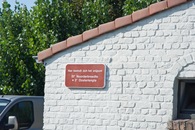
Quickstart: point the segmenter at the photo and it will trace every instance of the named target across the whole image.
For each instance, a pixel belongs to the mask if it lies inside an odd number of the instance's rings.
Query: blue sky
[[[25,4],[29,10],[34,4],[35,0],[17,0],[17,1],[20,3]],[[16,0],[12,0],[7,0],[7,2],[11,4],[11,9],[14,9],[15,2]],[[0,8],[2,8],[2,1],[4,0],[0,0]]]

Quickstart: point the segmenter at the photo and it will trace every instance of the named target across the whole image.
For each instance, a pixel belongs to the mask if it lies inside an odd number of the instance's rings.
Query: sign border
[[[106,73],[107,75],[106,69],[106,65],[101,63],[67,63],[65,66],[64,77],[65,75],[64,79],[64,83],[65,87],[66,87],[70,89],[104,89],[106,86]],[[66,69],[67,65],[103,65],[104,67],[104,78],[103,87],[99,87],[95,88],[97,87],[91,87],[93,86],[89,87],[80,87],[74,86],[68,87],[66,84]]]

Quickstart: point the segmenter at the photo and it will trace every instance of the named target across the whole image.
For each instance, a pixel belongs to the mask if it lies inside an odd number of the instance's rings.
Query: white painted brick
[[[171,20],[173,23],[178,23],[179,22],[179,18],[177,17],[172,17]]]
[[[90,57],[94,57],[98,56],[98,58],[101,54],[101,52],[99,51],[87,51],[86,54],[86,56]],[[83,57],[84,57],[84,56],[83,55]]]
[[[120,127],[118,126],[107,126],[107,130],[120,130]]]
[[[129,94],[134,94],[141,95],[142,93],[143,92],[139,89],[133,88],[126,88],[124,91],[124,93]]]
[[[92,51],[97,50],[97,45],[93,45],[91,46],[90,47],[91,52]]]
[[[143,75],[147,75],[151,72],[147,69],[142,69],[142,73]]]
[[[133,128],[138,129],[140,128],[140,123],[136,122],[134,123],[133,124]]]
[[[150,109],[149,111],[150,115],[154,116],[157,115],[157,110],[155,109]]]
[[[143,69],[152,69],[156,68],[156,67],[155,63],[149,62],[143,62],[139,64],[139,67]]]
[[[154,60],[153,56],[145,56],[145,61],[148,62],[153,61]]]
[[[169,43],[165,43],[164,45],[164,49],[170,50],[171,48],[171,44]]]
[[[109,64],[108,67],[112,69],[122,69],[123,65],[119,63],[117,64]]]
[[[160,109],[160,103],[159,102],[155,102],[153,103],[152,104],[152,108],[155,108]]]
[[[155,36],[156,32],[155,34],[155,31],[147,31],[147,35],[148,37],[152,37]]]
[[[173,96],[171,95],[172,96],[168,96],[164,98],[164,101],[167,102],[173,102]]]
[[[129,44],[133,43],[133,39],[131,38],[120,38],[118,43],[121,44]]]
[[[141,56],[137,56],[137,61],[140,62],[144,61],[145,59],[145,57]]]
[[[146,121],[153,122],[161,122],[162,120],[161,116],[146,116]]]
[[[134,69],[133,75],[134,74],[136,75],[139,74],[137,75],[141,74],[141,70],[139,69]]]
[[[128,61],[128,57],[126,56],[121,56],[120,58],[116,57],[118,58],[113,58],[112,57],[113,61],[123,62],[127,62]]]
[[[165,37],[151,37],[151,42],[156,44],[163,43],[161,42],[165,41]]]
[[[167,36],[166,41],[166,42],[170,44],[173,43],[171,44],[176,43],[182,43],[183,40],[181,36],[174,36],[170,37],[168,38]]]
[[[134,94],[132,97],[132,100],[135,101],[140,101],[141,99],[141,95]],[[139,91],[140,94],[143,92]]]
[[[134,38],[139,37],[139,32],[137,31],[133,31],[132,34],[133,39]]]
[[[156,114],[163,116],[164,114],[165,116],[167,112],[166,111],[166,110],[158,110],[158,113]]]
[[[127,75],[123,77],[123,81],[135,81],[136,77],[135,79],[135,76],[129,75]]]
[[[137,48],[136,46],[137,50],[145,50],[146,46],[143,44],[137,44]]]
[[[136,116],[132,115],[133,116],[129,116],[129,121],[136,121],[136,119],[137,121]],[[131,125],[133,124],[128,124]]]
[[[120,50],[121,46],[122,45],[116,44],[114,45],[113,46],[113,50]]]
[[[122,89],[120,88],[113,88],[109,90],[109,93],[114,94],[121,94],[122,93]]]
[[[188,36],[190,31],[186,30],[182,30],[181,33],[182,36]],[[186,48],[185,47],[185,49],[186,49]]]
[[[72,57],[85,57],[86,56],[86,52],[84,51],[76,51],[72,53]]]
[[[117,76],[113,75],[109,77],[109,80],[112,81],[122,81],[122,76]]]
[[[137,69],[139,65],[137,65],[139,64],[135,62],[132,62],[124,64],[124,68],[127,69]]]
[[[131,101],[127,102],[122,102],[121,105],[122,107],[127,108],[134,108],[135,106],[135,102],[129,102]]]
[[[173,49],[177,49],[180,48],[180,44],[178,43],[173,43],[172,46]]]
[[[176,29],[176,25],[172,24],[168,24],[170,23],[166,24],[160,24],[159,27],[160,30],[175,30]]]
[[[88,46],[86,46],[82,48],[82,51],[89,51],[90,49],[90,47]]]
[[[163,44],[161,43],[155,43],[155,49],[163,49]]]
[[[56,129],[56,126],[53,124],[48,124],[44,126],[44,129],[47,130],[52,130]]]
[[[150,109],[151,107],[151,103],[145,102],[137,102],[136,104],[136,108],[145,109]]]
[[[190,30],[194,28],[194,24],[192,23],[180,23],[182,24],[177,24],[177,28],[180,30]]]
[[[113,45],[105,45],[105,50],[112,50],[113,49]]]
[[[134,43],[138,44],[145,43],[149,43],[150,41],[151,40],[147,37],[138,37],[140,38],[135,38],[134,41]]]
[[[163,102],[164,101],[164,97],[160,95],[156,95],[155,97],[155,101],[159,102]]]
[[[127,50],[129,46],[126,44],[122,44],[121,47],[122,50]]]
[[[147,32],[145,31],[140,31],[139,33],[141,37],[143,37],[147,36]]]
[[[149,82],[147,81],[151,81],[152,77],[151,75],[139,75],[137,76],[136,77],[136,81],[140,81],[140,82],[144,81]]]
[[[179,56],[183,55],[184,52],[179,50],[168,50],[167,53],[167,55],[181,55]]]
[[[188,55],[184,57],[186,62],[187,64],[188,62],[188,64],[193,62],[192,56],[190,55]]]
[[[115,51],[103,51],[102,54],[104,56],[111,57],[116,55],[118,53]]]
[[[138,82],[138,87],[141,88],[145,88],[146,86],[146,82]]]
[[[160,94],[163,95],[172,95],[173,94],[173,90],[171,89],[160,89]]]
[[[115,35],[116,38],[115,39],[119,38],[123,38],[124,37],[124,33],[120,32],[117,32],[116,30],[116,37]]]
[[[186,60],[185,60],[182,58],[178,60],[178,62],[181,66],[185,66],[187,64]]]
[[[190,30],[190,35],[194,35],[193,36],[195,35],[195,30]]]
[[[161,105],[161,109],[172,109],[173,108],[173,104],[171,103],[162,103]],[[167,98],[166,96],[165,98]]]
[[[164,50],[151,50],[150,53],[151,55],[158,56],[162,56],[166,55],[166,51]]]
[[[157,30],[158,28],[158,24],[148,24],[144,26],[141,28],[144,30]]]
[[[153,82],[147,82],[147,86],[145,87],[150,88],[154,88],[155,87],[155,83]]]
[[[195,36],[189,36],[187,37],[183,37],[183,42],[191,42],[189,43],[195,42]],[[194,47],[194,46],[193,45],[193,47]]]
[[[138,47],[134,44],[130,44],[129,47],[130,50],[136,50],[137,48]]]
[[[117,51],[117,56],[131,56],[133,52],[130,50],[121,50]]]
[[[159,92],[159,90],[153,88],[147,89],[149,88],[145,88],[142,90],[143,94],[148,95],[157,95]]]
[[[142,109],[141,112],[143,115],[148,115],[149,113],[149,109]]]

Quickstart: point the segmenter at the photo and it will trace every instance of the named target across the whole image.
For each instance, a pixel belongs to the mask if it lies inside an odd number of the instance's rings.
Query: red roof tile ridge
[[[165,1],[158,2],[151,5],[146,8],[136,11],[129,15],[118,18],[113,21],[99,25],[98,27],[90,30],[88,30],[79,35],[73,36],[68,38],[68,39],[58,43],[51,45],[51,47],[38,53],[38,61],[42,61],[45,59],[50,57],[55,54],[68,48],[84,42],[91,39],[101,35],[112,31],[125,26],[133,23],[143,19],[152,15],[160,12],[164,10],[168,9],[186,2],[191,0],[163,0]]]

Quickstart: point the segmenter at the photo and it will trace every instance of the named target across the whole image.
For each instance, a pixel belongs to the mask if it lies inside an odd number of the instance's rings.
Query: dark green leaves
[[[44,66],[41,64],[37,64],[32,57],[33,56],[37,55],[38,52],[50,47],[50,45],[66,39],[71,36],[79,34],[86,30],[94,28],[98,26],[103,23],[111,21],[119,17],[132,13],[132,12],[145,7],[157,1],[158,0],[37,0],[34,7],[30,10],[29,10],[24,6],[17,3],[13,11],[10,9],[10,5],[6,2],[3,3],[3,7],[0,11],[0,94],[7,94],[40,95],[44,95]]]

